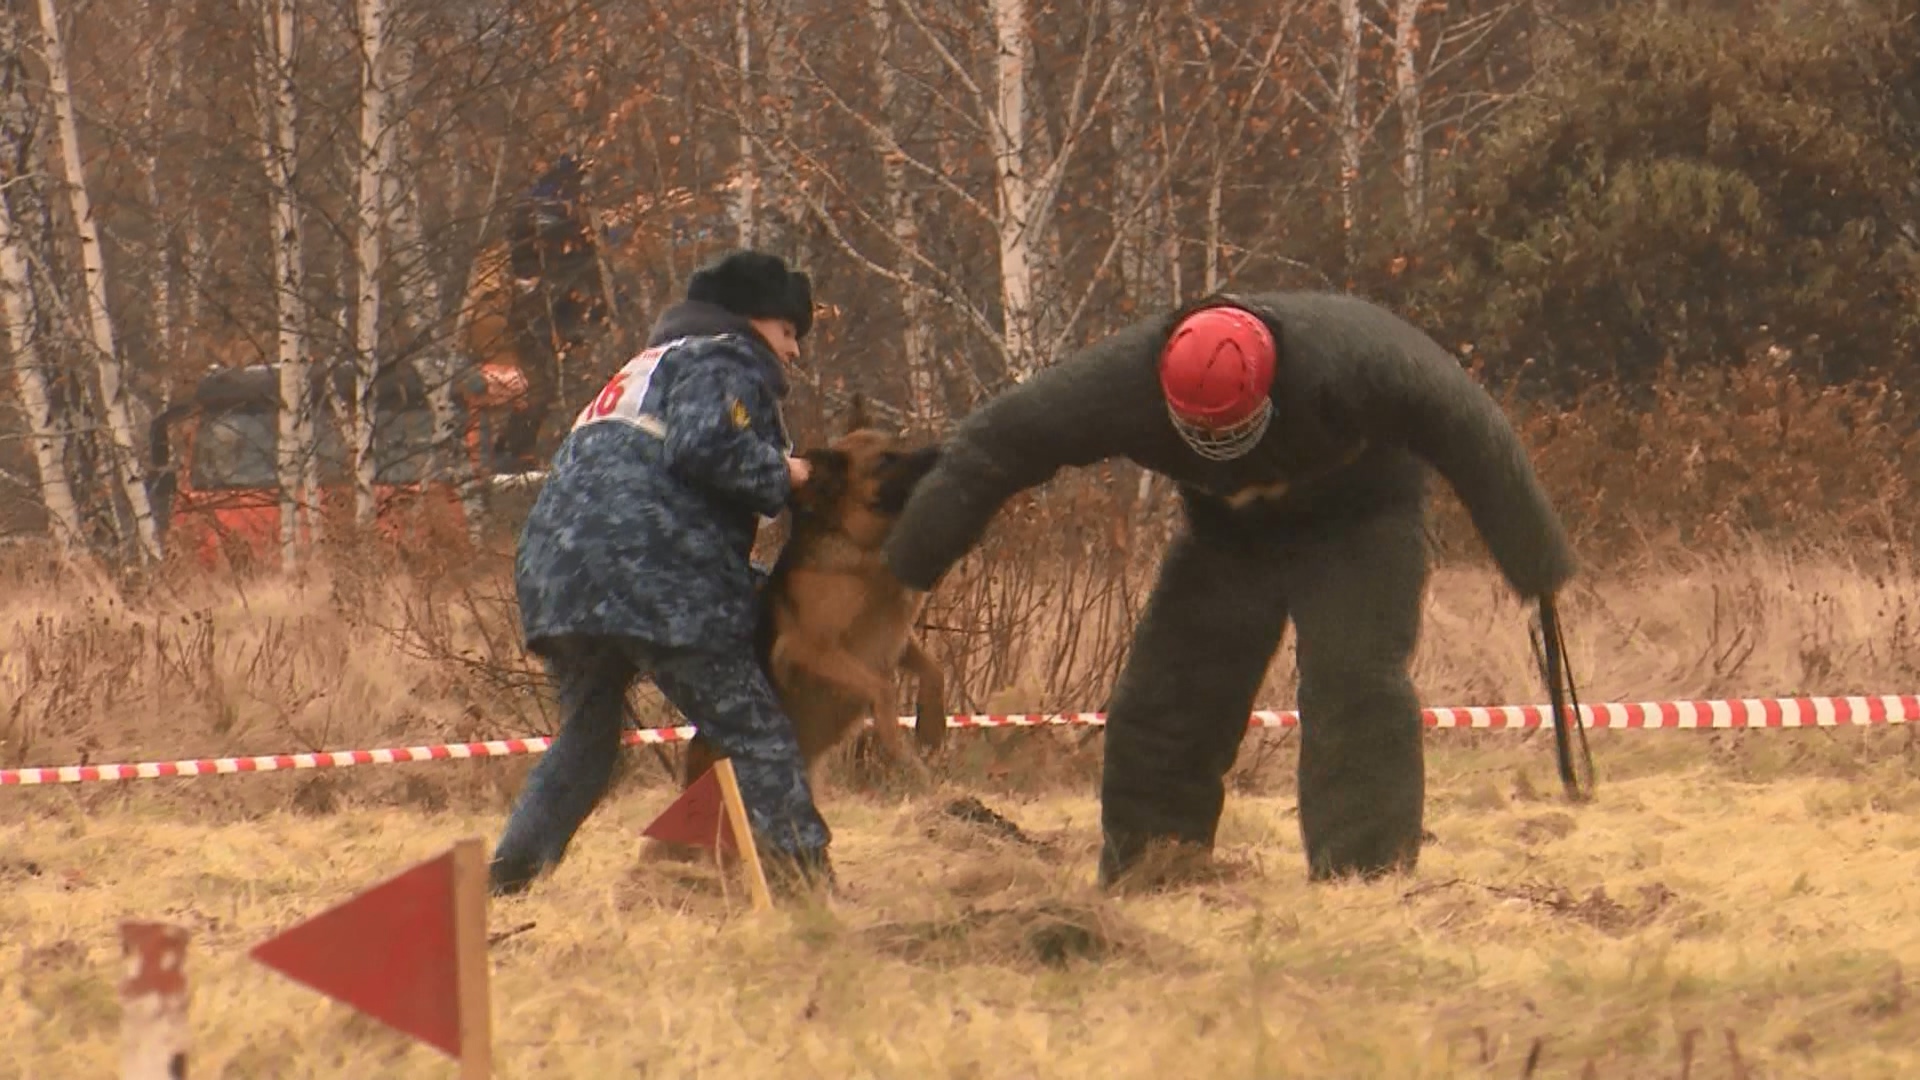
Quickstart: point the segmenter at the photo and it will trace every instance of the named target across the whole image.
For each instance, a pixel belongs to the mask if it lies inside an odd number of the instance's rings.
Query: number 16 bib
[[[659,437],[665,438],[665,427],[660,418],[640,411],[661,357],[680,343],[680,339],[645,349],[628,362],[579,413],[573,425],[574,431],[591,424],[607,421],[620,422],[639,427]]]

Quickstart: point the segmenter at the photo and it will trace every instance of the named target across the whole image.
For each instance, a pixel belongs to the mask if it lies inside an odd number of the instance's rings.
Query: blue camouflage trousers
[[[552,639],[545,664],[558,689],[563,726],[530,775],[493,855],[492,877],[495,890],[517,891],[561,860],[574,835],[604,795],[630,712],[625,695],[635,678],[649,677],[673,706],[733,765],[756,841],[785,854],[804,858],[824,854],[831,835],[814,802],[793,728],[749,646],[722,653],[659,649],[635,638],[581,635]]]

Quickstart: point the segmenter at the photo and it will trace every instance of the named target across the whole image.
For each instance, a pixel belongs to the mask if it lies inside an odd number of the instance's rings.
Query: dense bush
[[[1750,26],[1716,13],[1654,18],[1638,9],[1607,16],[1574,33],[1569,55],[1544,71],[1536,95],[1508,110],[1497,130],[1452,173],[1457,194],[1416,304],[1458,340],[1471,341],[1498,374],[1525,370],[1528,386],[1565,393],[1600,379],[1641,386],[1665,363],[1684,370],[1731,364],[1783,348],[1797,373],[1825,383],[1886,374],[1911,387],[1920,321],[1920,34],[1909,15],[1889,21],[1820,11]]]

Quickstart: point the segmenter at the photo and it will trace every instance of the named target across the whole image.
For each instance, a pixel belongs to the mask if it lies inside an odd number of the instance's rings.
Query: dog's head
[[[905,449],[896,435],[877,426],[868,418],[863,401],[857,396],[843,424],[844,431],[824,448],[805,451],[801,456],[810,463],[810,479],[795,495],[795,513],[829,524],[863,548],[879,548],[916,486],[939,459],[939,446]]]

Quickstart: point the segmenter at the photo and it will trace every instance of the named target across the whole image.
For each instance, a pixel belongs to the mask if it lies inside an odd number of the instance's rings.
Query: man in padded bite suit
[[[1244,738],[1255,696],[1290,618],[1297,628],[1301,725],[1299,811],[1310,880],[1412,869],[1423,835],[1424,774],[1421,711],[1409,674],[1428,569],[1423,527],[1427,464],[1457,491],[1507,583],[1540,609],[1563,781],[1576,790],[1560,693],[1554,595],[1574,573],[1571,547],[1516,435],[1492,398],[1432,338],[1382,307],[1342,294],[1274,292],[1215,296],[1122,329],[984,404],[959,425],[892,531],[886,557],[906,585],[927,590],[976,543],[1007,498],[1049,480],[1058,469],[1123,456],[1176,482],[1186,526],[1170,547],[1112,695],[1103,768],[1101,884],[1112,885],[1156,843],[1170,841],[1210,853],[1224,800],[1224,779]]]

